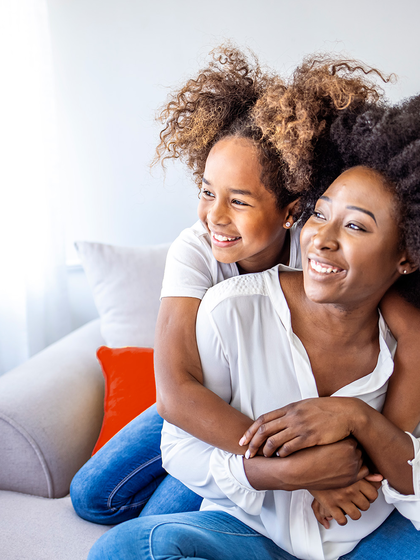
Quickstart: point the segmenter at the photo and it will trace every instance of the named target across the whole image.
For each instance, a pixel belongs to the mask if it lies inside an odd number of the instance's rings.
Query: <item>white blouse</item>
[[[206,386],[237,409],[254,419],[264,413],[299,400],[319,396],[305,348],[292,330],[290,312],[279,282],[278,272],[289,268],[280,265],[262,273],[235,277],[219,284],[208,291],[200,306],[197,321],[197,339]],[[420,493],[416,496],[403,496],[384,483],[377,499],[358,521],[350,520],[344,528],[331,521],[328,531],[318,523],[311,508],[313,498],[308,491],[257,491],[248,483],[243,466],[243,457],[217,449],[193,437],[165,421],[162,434],[162,452],[164,468],[204,499],[201,510],[219,510],[227,512],[274,541],[280,547],[298,558],[314,560],[333,560],[351,551],[359,541],[378,527],[396,506],[402,513],[420,527]],[[393,370],[392,354],[395,350],[395,342],[381,317],[380,322],[380,352],[374,372],[338,390],[333,396],[358,397],[376,409],[382,409],[389,378]]]

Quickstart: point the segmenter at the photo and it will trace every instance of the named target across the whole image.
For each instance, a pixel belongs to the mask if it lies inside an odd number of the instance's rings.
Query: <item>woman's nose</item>
[[[318,228],[318,229],[314,236],[313,241],[315,247],[319,250],[338,250],[339,245],[336,228],[333,224],[326,224]]]

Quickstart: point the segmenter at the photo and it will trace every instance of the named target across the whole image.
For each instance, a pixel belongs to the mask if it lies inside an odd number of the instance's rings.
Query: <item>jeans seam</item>
[[[162,458],[160,454],[139,466],[128,474],[124,479],[120,481],[110,494],[107,501],[107,506],[110,510],[117,511],[121,511],[137,507],[143,504],[148,501],[148,499],[128,505],[122,506],[121,508],[113,507],[112,505],[112,501],[115,495],[122,486],[135,475],[146,467]]]
[[[165,521],[158,524],[153,527],[150,533],[149,540],[149,553],[152,559],[152,560],[156,560],[152,550],[152,539],[154,531],[158,528],[163,525],[171,524],[182,525],[196,528],[201,529],[212,532],[236,536],[245,537],[256,537],[267,538],[261,534],[255,531],[254,534],[232,532],[228,531],[224,531],[216,529],[203,527],[199,525],[193,523],[168,521]]]

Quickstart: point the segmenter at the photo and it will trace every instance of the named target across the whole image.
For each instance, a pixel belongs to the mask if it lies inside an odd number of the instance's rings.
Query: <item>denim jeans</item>
[[[146,517],[130,521],[112,529],[103,535],[91,549],[88,560],[178,560],[186,558],[193,558],[205,560],[243,559],[250,560],[296,560],[295,557],[278,547],[274,542],[258,533],[235,518],[224,512],[211,512],[205,511],[188,513]],[[413,560],[419,557],[420,534],[415,530],[411,523],[395,511],[373,534],[362,540],[353,551],[341,557],[341,560]]]
[[[104,524],[115,524],[135,518],[139,516],[165,514],[199,510],[202,499],[177,480],[166,473],[162,466],[160,450],[161,432],[163,421],[157,412],[155,404],[127,425],[96,453],[80,470],[75,476],[71,484],[70,493],[73,505],[79,516],[89,521]]]

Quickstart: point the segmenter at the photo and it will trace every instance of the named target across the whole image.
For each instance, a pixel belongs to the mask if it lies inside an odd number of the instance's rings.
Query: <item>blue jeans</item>
[[[177,560],[185,558],[192,558],[210,560],[237,559],[256,560],[296,560],[295,557],[278,547],[274,542],[258,533],[235,518],[224,512],[209,512],[206,511],[140,518],[130,521],[112,529],[103,535],[91,549],[88,560]],[[420,545],[420,535],[409,521],[394,511],[378,529],[360,542],[354,550],[340,558],[342,560],[413,560],[419,557]]]
[[[89,521],[104,524],[116,524],[140,516],[165,514],[199,510],[202,499],[177,480],[166,473],[162,466],[160,450],[161,432],[163,421],[157,412],[155,404],[127,425],[96,453],[80,470],[75,476],[71,484],[70,493],[74,508],[79,516]]]

